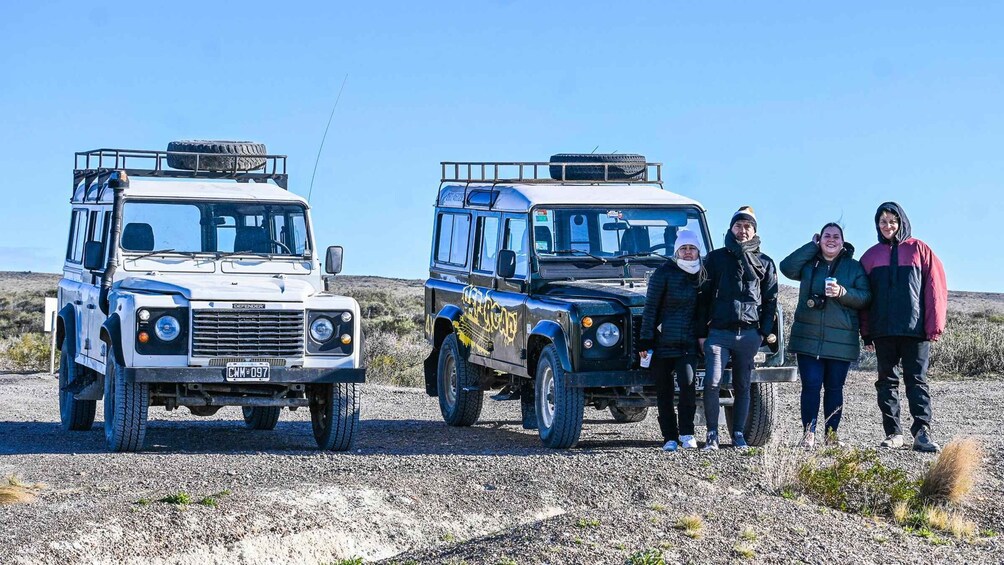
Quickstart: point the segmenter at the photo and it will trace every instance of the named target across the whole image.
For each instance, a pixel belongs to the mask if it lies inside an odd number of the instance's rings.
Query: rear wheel
[[[648,412],[648,407],[642,407],[638,408],[630,407],[619,407],[615,405],[611,405],[609,408],[611,414],[616,422],[621,423],[627,423],[640,422],[646,419]]]
[[[750,404],[749,415],[744,430],[744,438],[748,445],[758,447],[766,445],[769,441],[777,424],[776,415],[776,407],[778,403],[776,386],[772,383],[752,383],[750,391]],[[726,423],[730,434],[735,431],[734,412],[732,405],[725,408]]]
[[[137,451],[142,449],[146,431],[149,402],[149,389],[147,384],[127,380],[124,369],[115,361],[115,355],[110,353],[107,358],[104,388],[104,425],[107,447],[113,451]]]
[[[60,415],[62,429],[70,431],[85,431],[91,429],[95,418],[96,400],[76,400],[72,392],[66,390],[69,383],[73,382],[79,372],[86,369],[74,363],[65,338],[60,351],[60,362],[58,379]]]
[[[483,406],[483,392],[480,388],[478,380],[479,370],[462,355],[456,334],[451,333],[444,340],[441,347],[437,371],[439,404],[444,421],[451,426],[471,426],[477,421]]]
[[[566,377],[559,361],[556,348],[553,344],[543,348],[537,368],[535,396],[539,435],[544,445],[551,448],[569,448],[576,444],[580,436],[583,421],[584,401],[584,389],[566,387]]]
[[[281,407],[242,407],[243,417],[246,425],[249,429],[258,430],[273,430],[279,420]]]
[[[312,430],[318,446],[321,450],[344,451],[351,448],[359,418],[359,396],[355,383],[316,384],[311,397],[310,407]]]

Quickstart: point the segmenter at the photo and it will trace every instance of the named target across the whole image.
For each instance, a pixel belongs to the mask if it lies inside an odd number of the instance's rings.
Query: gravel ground
[[[437,563],[623,563],[637,552],[652,549],[664,554],[668,562],[732,562],[744,528],[752,529],[752,561],[827,563],[1004,563],[1004,543],[999,536],[959,543],[947,536],[933,542],[908,533],[897,526],[767,494],[763,486],[764,455],[733,451],[662,453],[654,413],[640,424],[613,424],[606,413],[589,409],[580,447],[562,452],[543,449],[535,433],[519,427],[518,404],[487,401],[480,423],[469,429],[448,428],[440,419],[437,401],[418,390],[365,385],[361,429],[354,451],[342,455],[314,451],[307,411],[286,412],[274,432],[244,430],[238,409],[226,408],[212,418],[195,418],[184,409],[170,413],[153,408],[145,453],[109,454],[104,451],[100,420],[91,432],[63,432],[59,427],[55,380],[47,375],[0,375],[0,476],[15,474],[27,483],[42,483],[34,503],[0,506],[0,563],[326,563],[357,556],[369,561]],[[1000,382],[935,382],[936,437],[975,436],[988,444],[984,471],[964,510],[981,530],[1004,531],[1002,439],[998,432],[1004,395]],[[841,436],[852,445],[873,446],[881,436],[870,373],[851,373]],[[881,452],[882,461],[918,475],[933,457],[905,450]],[[797,437],[797,385],[782,387],[783,436]],[[701,539],[691,539],[674,527],[679,517],[699,513],[705,524]],[[196,501],[213,494],[216,505],[172,505],[157,500],[183,491]]]

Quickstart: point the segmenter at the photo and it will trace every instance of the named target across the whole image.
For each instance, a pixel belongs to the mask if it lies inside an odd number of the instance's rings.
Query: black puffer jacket
[[[737,256],[729,248],[720,248],[709,252],[704,263],[708,279],[701,289],[698,315],[697,338],[707,337],[709,329],[735,330],[755,328],[765,337],[775,332],[775,322],[778,289],[776,268],[773,260],[765,254],[759,252],[758,257],[765,270],[761,278],[748,273],[743,269]]]
[[[697,347],[695,331],[696,309],[698,294],[698,274],[691,275],[682,270],[673,260],[669,260],[654,272],[650,278],[642,321],[639,345],[639,350],[653,349],[656,354],[662,356],[677,356],[696,353]]]
[[[788,278],[799,282],[799,297],[788,347],[789,351],[821,358],[856,361],[860,353],[859,334],[859,310],[867,307],[871,299],[869,280],[861,264],[853,259],[854,247],[845,241],[843,252],[831,263],[827,263],[821,255],[817,243],[809,242],[792,253],[780,263],[781,272]],[[811,294],[824,295],[825,279],[829,276],[834,277],[847,293],[837,298],[826,298],[825,305],[822,309],[808,307],[807,302]]]

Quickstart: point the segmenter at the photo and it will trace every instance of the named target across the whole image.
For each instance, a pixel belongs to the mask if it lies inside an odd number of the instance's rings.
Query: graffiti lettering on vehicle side
[[[507,345],[513,344],[519,327],[518,313],[510,310],[500,304],[491,297],[491,291],[469,285],[464,288],[462,299],[464,306],[464,313],[458,325],[459,336],[462,342],[483,354],[490,353],[492,337],[495,336]]]

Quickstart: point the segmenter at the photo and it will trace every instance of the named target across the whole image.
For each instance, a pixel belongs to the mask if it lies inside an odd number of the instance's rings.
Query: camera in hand
[[[811,309],[821,309],[825,308],[827,297],[823,294],[818,294],[814,293],[809,296],[806,301],[806,305]]]

